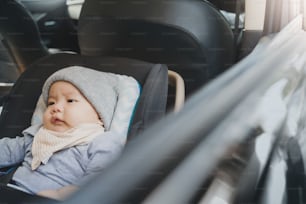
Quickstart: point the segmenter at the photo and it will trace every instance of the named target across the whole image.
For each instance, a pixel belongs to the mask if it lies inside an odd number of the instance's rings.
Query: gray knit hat
[[[49,90],[52,84],[57,81],[66,81],[71,83],[80,90],[80,91],[87,99],[93,106],[101,118],[105,128],[105,130],[109,130],[117,102],[118,93],[116,92],[117,80],[116,75],[109,73],[102,72],[91,69],[78,66],[72,66],[60,70],[52,74],[46,81],[43,87],[42,91],[43,101],[47,104]]]

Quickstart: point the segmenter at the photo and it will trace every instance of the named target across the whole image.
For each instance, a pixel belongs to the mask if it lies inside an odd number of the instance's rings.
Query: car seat
[[[227,21],[217,9],[207,1],[201,0],[181,0],[175,1],[153,0],[138,1],[128,0],[92,0],[84,2],[79,19],[78,32],[78,37],[81,55],[94,56],[102,55],[107,56],[115,56],[133,58],[155,63],[167,64],[170,69],[180,74],[184,79],[186,86],[186,95],[188,96],[204,84],[224,71],[233,63],[234,49],[234,40],[232,31]]]
[[[44,82],[48,76],[57,70],[72,65],[78,65],[88,67],[102,71],[131,76],[135,78],[139,83],[141,87],[141,93],[129,133],[129,137],[136,135],[165,113],[166,102],[167,98],[168,78],[167,67],[164,65],[148,63],[143,61],[114,57],[104,57],[82,56],[77,54],[59,53],[44,57],[28,67],[15,84],[3,104],[3,108],[0,119],[0,127],[1,137],[14,137],[21,134],[21,131],[30,125],[32,116],[34,110]]]
[[[6,49],[3,44],[1,40],[2,40],[2,37],[0,33],[0,103],[5,95],[7,94],[18,77],[20,73],[15,64],[8,53],[7,53]]]
[[[137,102],[130,125],[127,139],[129,140],[134,136],[138,134],[151,125],[154,121],[163,116],[166,110],[166,106],[168,83],[168,74],[166,65],[148,63],[143,61],[116,57],[104,57],[82,56],[77,54],[61,53],[46,56],[34,63],[24,71],[14,85],[9,94],[4,102],[0,118],[0,127],[1,137],[14,137],[21,134],[21,131],[29,126],[33,120],[32,116],[39,98],[44,81],[54,72],[62,68],[74,65],[87,67],[106,72],[130,76],[134,77],[140,85],[141,89],[140,95]],[[30,196],[12,189],[8,189],[7,196],[1,198],[1,202],[15,202],[15,203],[42,199],[35,196]],[[7,183],[11,178],[16,167],[3,169],[1,173],[8,174],[0,177],[0,183]]]
[[[20,72],[24,71],[26,67],[38,59],[49,54],[47,48],[43,44],[36,24],[33,19],[31,15],[19,2],[11,0],[0,0],[0,32],[3,37],[3,42],[8,49],[14,61],[15,61]]]

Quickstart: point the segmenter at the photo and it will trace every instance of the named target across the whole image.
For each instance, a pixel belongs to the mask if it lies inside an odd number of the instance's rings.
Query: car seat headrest
[[[195,90],[222,72],[233,63],[234,51],[234,40],[232,31],[227,21],[219,11],[208,2],[201,0],[181,0],[175,1],[153,0],[147,0],[140,3],[130,0],[114,0],[110,2],[107,0],[91,0],[84,2],[79,19],[78,30],[78,34],[79,44],[82,55],[93,56],[105,55],[106,56],[115,56],[133,58],[155,63],[167,64],[170,69],[180,74],[186,83],[186,94],[188,95]]]

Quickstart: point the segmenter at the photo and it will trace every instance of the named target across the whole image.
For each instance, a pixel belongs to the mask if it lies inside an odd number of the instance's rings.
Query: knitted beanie
[[[77,66],[71,66],[57,71],[50,76],[46,81],[43,87],[42,92],[43,99],[46,104],[48,99],[49,90],[52,84],[57,81],[65,81],[69,82],[75,86],[85,97],[93,106],[99,115],[104,125],[105,131],[109,130],[117,102],[118,94],[116,90],[117,83],[117,79],[114,74],[98,71],[88,68]]]

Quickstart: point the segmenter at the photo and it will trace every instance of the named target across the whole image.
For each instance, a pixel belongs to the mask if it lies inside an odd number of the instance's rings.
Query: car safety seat
[[[105,72],[109,72],[117,74],[125,75],[134,77],[140,85],[140,95],[137,102],[130,125],[130,129],[128,133],[128,139],[138,134],[148,127],[156,120],[164,115],[166,107],[168,80],[168,71],[166,65],[148,63],[143,61],[116,57],[104,57],[82,56],[77,54],[61,53],[46,56],[35,62],[24,71],[14,85],[9,94],[4,102],[0,118],[0,127],[1,137],[12,137],[21,136],[21,132],[31,124],[33,114],[45,80],[54,72],[62,68],[75,65],[82,66]],[[5,196],[1,196],[1,202],[12,203],[17,203],[35,201],[39,201],[43,198],[33,195],[29,195],[19,191],[2,186],[1,193],[5,192]],[[1,169],[0,183],[8,183],[13,174],[15,167],[9,167],[11,168]]]
[[[129,138],[137,134],[148,127],[155,120],[164,115],[166,106],[168,83],[168,75],[166,65],[148,63],[143,61],[114,57],[106,57],[82,56],[77,54],[61,53],[46,56],[37,61],[25,70],[14,85],[3,104],[3,108],[0,119],[0,127],[1,137],[14,137],[21,134],[21,132],[31,124],[31,118],[41,91],[42,86],[47,77],[57,70],[68,66],[77,65],[87,67],[106,72],[131,76],[137,80],[141,87],[141,91],[134,114],[129,133]]]
[[[234,49],[233,51],[234,41],[233,34],[228,23],[218,10],[208,2],[203,0],[179,0],[175,1],[153,0],[136,1],[132,0],[115,0],[111,1],[105,0],[92,0],[84,2],[79,21],[78,30],[79,44],[82,55],[93,56],[115,56],[133,58],[155,63],[167,64],[170,69],[180,74],[184,79],[186,86],[186,94],[187,96],[228,68],[233,63]]]

